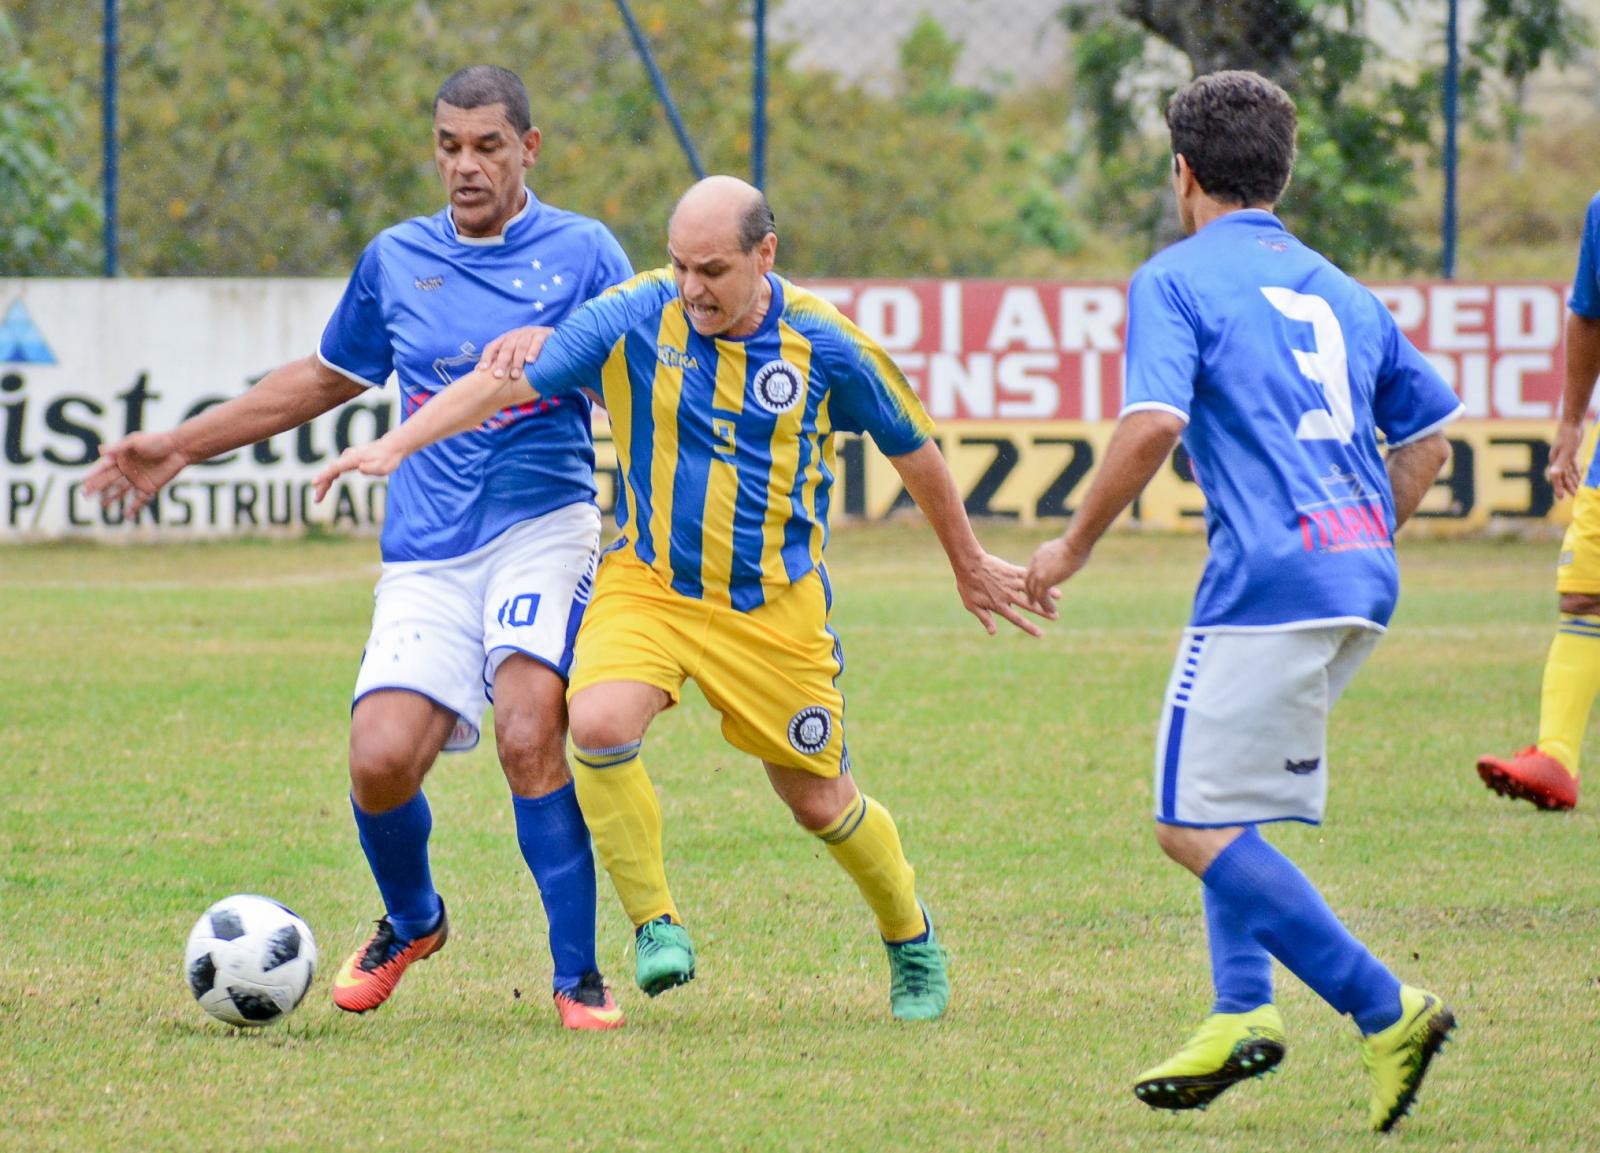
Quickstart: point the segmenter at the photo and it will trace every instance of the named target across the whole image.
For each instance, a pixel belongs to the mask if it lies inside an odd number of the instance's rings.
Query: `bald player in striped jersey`
[[[578,389],[599,369],[625,487],[617,505],[620,538],[605,553],[578,640],[568,696],[579,796],[596,848],[637,931],[636,982],[651,997],[694,978],[696,956],[665,877],[659,806],[640,752],[652,718],[678,701],[683,681],[692,676],[719,714],[728,741],[762,761],[774,790],[855,881],[874,914],[891,963],[891,1011],[901,1019],[937,1019],[949,998],[944,956],[888,810],[858,791],[845,739],[841,644],[827,623],[833,597],[824,560],[834,463],[834,431],[866,432],[891,461],[947,551],[963,604],[994,634],[996,615],[1034,636],[1040,631],[1019,609],[1053,619],[1052,601],[1034,602],[1023,591],[1023,570],[985,552],[975,537],[924,410],[888,354],[827,302],[772,273],[778,240],[771,210],[760,191],[730,176],[700,181],[680,200],[669,226],[670,268],[640,275],[591,302],[550,334],[520,330],[487,349],[480,369],[437,395],[424,410],[378,441],[348,451],[317,479],[323,489],[346,470],[386,475],[409,453],[511,404]]]

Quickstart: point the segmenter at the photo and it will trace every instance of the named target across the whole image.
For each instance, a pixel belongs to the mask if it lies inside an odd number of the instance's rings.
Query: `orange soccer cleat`
[[[1578,778],[1567,770],[1558,760],[1539,751],[1536,746],[1530,746],[1509,759],[1481,756],[1477,763],[1477,770],[1485,785],[1498,794],[1509,798],[1526,800],[1543,810],[1569,810],[1575,808],[1579,793]]]
[[[349,1012],[363,1013],[377,1008],[387,1000],[410,964],[428,957],[442,948],[448,937],[448,920],[441,902],[439,923],[432,932],[409,941],[398,938],[386,915],[377,922],[377,929],[367,943],[348,957],[334,976],[332,998],[337,1007]]]
[[[583,975],[572,991],[557,991],[553,996],[563,1027],[570,1030],[595,1031],[619,1028],[625,1024],[622,1011],[617,1005],[608,986],[598,972],[592,971]]]

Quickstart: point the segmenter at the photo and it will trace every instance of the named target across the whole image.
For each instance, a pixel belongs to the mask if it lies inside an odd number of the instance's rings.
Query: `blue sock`
[[[385,904],[386,914],[397,936],[408,941],[427,933],[437,925],[442,906],[432,881],[428,853],[428,841],[432,825],[431,809],[421,790],[411,800],[390,811],[378,814],[366,813],[350,798],[361,845]]]
[[[1202,885],[1202,897],[1207,924],[1209,949],[1216,998],[1212,1009],[1213,1013],[1246,1013],[1273,1000],[1272,957],[1251,935],[1244,922],[1231,912],[1210,886]]]
[[[1399,982],[1339,921],[1318,891],[1291,861],[1268,844],[1251,825],[1214,860],[1202,878],[1205,885],[1240,921],[1253,938],[1340,1013],[1351,1015],[1364,1034],[1374,1033],[1400,1019]]]
[[[512,797],[520,850],[536,882],[547,917],[550,949],[554,964],[554,989],[571,992],[583,974],[596,971],[596,878],[589,834],[576,798],[575,784],[571,782],[554,792],[538,798]]]

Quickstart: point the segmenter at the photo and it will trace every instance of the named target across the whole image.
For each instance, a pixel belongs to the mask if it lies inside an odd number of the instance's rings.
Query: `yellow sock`
[[[640,755],[640,742],[609,749],[589,750],[573,747],[577,796],[600,861],[607,871],[626,912],[636,927],[665,914],[680,920],[667,883],[663,860],[661,810]]]
[[[914,871],[905,858],[894,819],[880,804],[859,793],[839,818],[814,834],[826,844],[830,853],[856,883],[876,917],[880,932],[887,941],[904,941],[923,934],[926,926],[914,892]]]
[[[1578,776],[1582,744],[1592,704],[1600,688],[1600,617],[1563,615],[1550,649],[1543,676],[1538,749],[1557,760],[1574,776]]]

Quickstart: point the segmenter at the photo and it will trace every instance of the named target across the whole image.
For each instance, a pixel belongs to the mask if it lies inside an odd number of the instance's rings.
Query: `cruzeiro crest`
[[[763,365],[756,373],[751,387],[756,403],[771,414],[780,415],[795,407],[800,401],[804,393],[804,381],[800,372],[794,365],[782,360],[774,360]]]
[[[805,755],[813,755],[822,751],[827,745],[831,735],[832,719],[827,709],[821,706],[808,706],[795,714],[788,723],[787,732],[788,740],[795,749]]]

